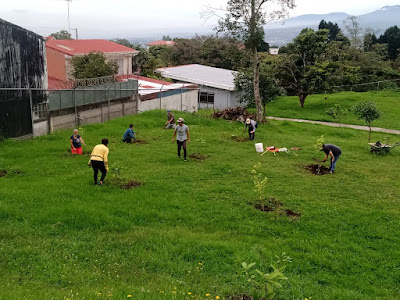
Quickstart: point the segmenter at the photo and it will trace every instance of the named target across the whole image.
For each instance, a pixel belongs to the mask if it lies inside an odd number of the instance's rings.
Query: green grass
[[[231,140],[230,135],[242,135],[242,124],[187,114],[175,113],[184,117],[191,131],[192,143],[188,145],[189,154],[195,152],[210,156],[205,160],[183,162],[176,157],[176,145],[171,143],[172,131],[162,130],[166,112],[152,111],[96,125],[84,126],[80,131],[90,151],[104,136],[110,139],[110,172],[105,182],[115,177],[118,169],[121,177],[145,182],[143,186],[128,191],[109,185],[101,187],[92,185],[92,172],[87,166],[88,156],[72,157],[67,153],[71,131],[59,131],[54,134],[22,142],[7,140],[0,143],[0,168],[9,172],[0,182],[0,299],[126,299],[129,294],[135,299],[214,299],[244,292],[244,282],[238,280],[236,275],[242,261],[261,262],[255,248],[264,248],[268,261],[274,262],[274,256],[286,252],[294,261],[284,270],[289,279],[276,299],[400,299],[400,224],[399,220],[400,178],[400,149],[395,149],[386,156],[370,155],[367,143],[367,132],[314,125],[272,121],[269,125],[259,126],[255,140],[280,147],[301,147],[301,151],[260,156],[256,153],[252,142],[239,143]],[[276,197],[287,208],[302,213],[298,219],[256,210],[250,204],[256,197],[250,174],[252,167],[260,161],[268,179],[267,197]],[[308,173],[302,166],[313,163],[312,157],[324,158],[312,145],[322,134],[328,142],[339,145],[344,150],[334,175],[316,176]],[[147,141],[146,145],[130,145],[120,142],[124,130],[131,121],[138,137]],[[373,133],[373,139],[383,139],[382,134]]]
[[[298,97],[294,96],[288,97],[280,97],[279,100],[269,103],[266,108],[268,116],[324,121],[333,122],[337,122],[324,112],[336,104],[340,104],[341,107],[348,110],[348,115],[344,118],[343,123],[347,124],[366,125],[363,120],[358,120],[356,116],[352,113],[352,107],[360,101],[374,101],[379,109],[383,112],[382,118],[373,122],[371,126],[400,130],[400,91],[382,91],[380,92],[367,92],[363,93],[353,92],[344,92],[333,94],[325,94],[311,95],[306,98],[304,108],[300,107]]]

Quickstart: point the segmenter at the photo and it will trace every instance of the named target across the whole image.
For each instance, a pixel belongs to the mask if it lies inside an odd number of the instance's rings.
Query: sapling
[[[348,113],[347,109],[342,109],[340,105],[341,104],[335,104],[334,107],[332,107],[326,110],[325,113],[332,117],[333,119],[338,121],[341,128],[343,118],[348,114]]]
[[[371,123],[375,120],[381,118],[382,114],[382,112],[378,110],[378,109],[373,101],[360,101],[358,104],[353,107],[354,114],[359,118],[357,119],[363,119],[366,123],[369,128],[369,141],[370,143],[372,130],[371,127]]]
[[[257,164],[253,166],[251,173],[253,177],[253,181],[255,189],[254,189],[256,193],[257,191],[258,196],[258,200],[261,202],[266,199],[264,193],[267,187],[267,177],[264,176],[260,171],[262,167],[261,162],[258,162]]]

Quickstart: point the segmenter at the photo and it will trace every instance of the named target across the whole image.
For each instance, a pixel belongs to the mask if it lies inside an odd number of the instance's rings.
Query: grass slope
[[[288,97],[280,97],[279,100],[269,103],[266,108],[268,116],[292,118],[333,122],[337,122],[324,112],[336,104],[340,104],[342,108],[348,109],[348,115],[344,118],[343,123],[347,124],[366,125],[363,120],[358,120],[351,111],[353,106],[360,101],[374,101],[379,109],[384,112],[382,118],[373,122],[372,126],[394,129],[400,130],[400,91],[382,91],[380,92],[367,92],[363,93],[353,92],[342,92],[334,94],[325,94],[311,95],[306,98],[304,109],[300,107],[298,97],[294,96]]]
[[[205,160],[183,162],[176,157],[176,145],[171,143],[172,132],[161,129],[166,112],[152,111],[111,121],[105,124],[84,126],[80,131],[90,150],[103,137],[110,138],[110,172],[105,182],[115,177],[118,170],[123,178],[143,181],[145,185],[131,190],[124,190],[111,185],[100,187],[92,185],[92,172],[87,166],[88,156],[72,157],[67,153],[71,131],[65,131],[23,142],[8,140],[0,143],[0,168],[9,172],[0,180],[0,299],[126,299],[129,294],[134,299],[213,299],[243,292],[243,283],[235,277],[242,261],[261,262],[255,248],[265,248],[268,261],[273,261],[275,255],[285,252],[294,259],[285,272],[289,279],[276,299],[400,299],[399,201],[400,197],[399,175],[400,151],[396,149],[384,156],[371,155],[368,150],[366,132],[287,122],[273,122],[258,129],[255,140],[281,147],[302,147],[301,151],[260,156],[256,153],[252,142],[239,143],[229,139],[232,134],[241,135],[241,124],[180,113],[175,114],[185,118],[191,131],[192,142],[188,147],[190,153],[195,152],[210,156]],[[301,218],[295,219],[255,210],[250,204],[256,197],[249,171],[260,161],[268,178],[267,196],[275,197],[287,208],[301,213]],[[334,175],[316,176],[308,173],[302,166],[312,163],[312,157],[324,157],[312,145],[322,133],[329,142],[342,146],[343,152]],[[131,145],[120,143],[122,134],[130,122],[134,123],[137,134],[149,144]]]

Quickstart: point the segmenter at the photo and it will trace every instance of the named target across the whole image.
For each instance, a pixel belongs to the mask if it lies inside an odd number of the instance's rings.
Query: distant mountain
[[[276,45],[281,46],[290,42],[300,33],[302,29],[307,28],[317,29],[320,22],[323,19],[328,22],[337,23],[342,30],[345,31],[344,25],[343,23],[349,15],[345,13],[337,12],[339,13],[335,13],[315,15],[310,14],[289,18],[285,20],[272,23],[265,26],[266,40],[272,46]],[[387,28],[395,25],[400,26],[400,5],[394,6],[386,6],[376,11],[366,14],[358,16],[358,20],[362,29],[371,29],[378,35],[382,34]]]

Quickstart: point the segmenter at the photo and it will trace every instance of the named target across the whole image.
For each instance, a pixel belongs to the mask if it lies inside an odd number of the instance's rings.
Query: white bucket
[[[263,152],[264,151],[263,148],[263,143],[256,143],[255,146],[257,152]]]

